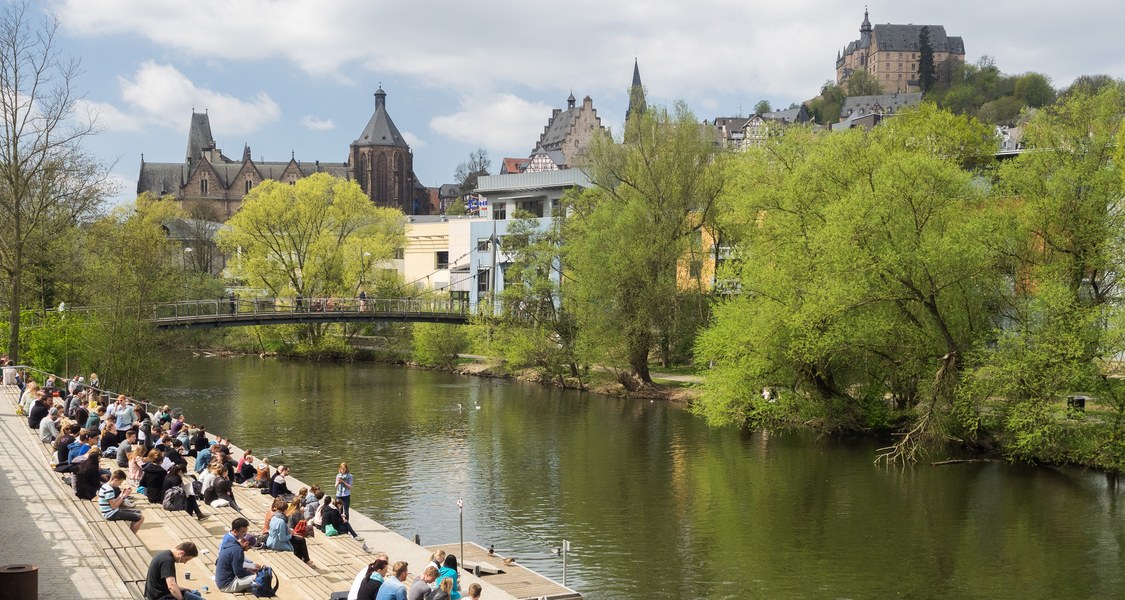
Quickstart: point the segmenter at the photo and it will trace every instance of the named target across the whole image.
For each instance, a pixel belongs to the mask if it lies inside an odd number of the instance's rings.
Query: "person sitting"
[[[199,426],[191,440],[191,449],[189,453],[190,456],[198,457],[204,450],[209,448],[210,443],[206,434],[205,426],[199,424]]]
[[[287,486],[287,477],[290,471],[288,466],[284,465],[280,465],[271,481],[270,490],[270,495],[276,498],[283,497],[287,501],[294,496]]]
[[[48,411],[48,415],[40,421],[39,430],[39,436],[42,442],[47,443],[51,443],[59,434],[59,426],[61,418],[59,407],[51,407]]]
[[[164,455],[165,462],[163,464],[166,469],[170,469],[172,465],[179,465],[186,468],[187,462],[182,453],[183,443],[180,439],[173,438],[170,443],[170,447],[165,450]]]
[[[350,600],[374,600],[388,572],[389,563],[385,554],[382,554],[371,563],[359,571],[346,597]]]
[[[140,480],[140,486],[145,489],[145,495],[150,502],[157,505],[162,504],[164,480],[166,476],[166,472],[160,462],[161,458],[159,452],[155,448],[147,454],[147,459],[142,468],[142,476]]]
[[[35,402],[30,408],[28,415],[28,424],[30,429],[38,430],[43,419],[47,418],[50,409],[53,405],[52,398],[44,395]]]
[[[246,565],[245,553],[241,540],[249,528],[249,521],[241,516],[233,520],[230,531],[222,538],[216,563],[215,574],[216,585],[221,591],[229,593],[237,593],[249,590],[255,578],[255,574],[262,566],[257,564]]]
[[[117,445],[116,458],[117,466],[126,470],[129,466],[129,459],[135,445],[137,445],[137,432],[134,428],[124,432],[122,438]]]
[[[438,587],[432,594],[428,595],[428,600],[451,600],[452,598],[454,581],[450,578],[444,578],[438,585]]]
[[[477,583],[472,583],[474,584],[470,584],[467,590],[467,596],[475,600],[479,599],[481,597],[482,589],[481,585]]]
[[[422,574],[416,578],[414,583],[410,588],[407,595],[407,600],[426,600],[433,592],[431,586],[438,576],[438,569],[432,565],[427,565]]]
[[[252,480],[258,472],[253,463],[254,459],[251,449],[249,449],[244,452],[243,456],[238,462],[235,470],[234,483],[242,483],[248,480]]]
[[[231,481],[227,478],[225,469],[216,464],[210,472],[213,477],[209,490],[204,495],[204,499],[207,504],[217,507],[225,506],[229,506],[241,512],[241,508],[238,505],[234,497]]]
[[[99,490],[104,482],[99,467],[99,450],[95,448],[87,454],[87,459],[79,463],[72,477],[74,492],[79,499],[90,501],[96,498]]]
[[[199,508],[197,500],[194,491],[193,481],[189,479],[185,481],[183,473],[185,468],[178,464],[172,466],[165,476],[163,484],[161,497],[163,498],[169,490],[176,487],[180,487],[185,499],[185,510],[190,515],[194,515],[199,520],[203,520],[206,516]]]
[[[347,533],[357,540],[362,542],[364,538],[358,534],[342,514],[342,503],[339,499],[335,499],[330,502],[322,506],[321,511],[322,529],[327,532],[330,525],[339,534]]]
[[[450,600],[459,600],[461,595],[459,590],[458,581],[459,574],[458,569],[458,562],[456,556],[452,554],[448,554],[445,558],[442,567],[439,571],[438,579],[434,582],[440,585],[445,580],[451,580],[449,596]]]
[[[99,445],[104,456],[112,458],[116,457],[118,446],[123,438],[117,427],[113,421],[107,421],[104,425]]]
[[[203,473],[208,469],[213,458],[212,448],[217,445],[217,441],[210,441],[203,449],[197,452],[194,469],[197,475]]]
[[[130,488],[119,489],[125,479],[125,473],[119,469],[112,473],[108,482],[102,485],[98,493],[98,502],[103,518],[107,521],[130,521],[130,528],[133,533],[137,533],[144,521],[144,517],[139,510],[125,508],[124,504],[132,492]]]
[[[156,554],[152,559],[148,567],[144,590],[144,600],[204,600],[198,591],[178,587],[175,563],[185,563],[199,555],[198,549],[192,541],[185,541],[178,544],[170,550],[166,550]]]
[[[292,552],[311,568],[317,568],[310,559],[306,542],[303,538],[293,535],[292,529],[288,525],[284,511],[286,505],[280,497],[273,502],[272,515],[268,519],[268,532],[265,546],[271,550]]]
[[[69,450],[69,445],[76,441],[80,430],[78,423],[68,422],[62,429],[61,433],[56,439],[54,443],[55,452],[54,461],[56,468],[67,463],[67,458]]]
[[[255,478],[251,487],[262,489],[270,489],[270,475],[269,462],[268,458],[263,460],[262,464],[258,467]]]
[[[393,576],[385,578],[376,595],[376,600],[406,600],[406,590],[405,583],[408,573],[408,563],[401,561],[395,563],[391,570]]]
[[[265,534],[269,532],[270,522],[274,514],[278,512],[283,512],[287,504],[282,498],[274,498],[269,509],[265,513],[261,530],[261,534]]]
[[[138,443],[130,453],[128,460],[128,476],[130,480],[139,486],[139,482],[143,475],[143,467],[147,453],[143,444]]]

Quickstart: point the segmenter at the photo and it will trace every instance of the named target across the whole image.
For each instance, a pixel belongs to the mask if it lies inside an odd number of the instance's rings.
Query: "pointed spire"
[[[409,148],[407,144],[389,116],[386,107],[386,92],[382,89],[381,84],[375,93],[376,103],[375,110],[365,129],[353,143],[353,145],[364,146],[397,146]]]
[[[576,103],[576,99],[574,96],[572,90],[567,99],[567,101],[568,109],[572,109],[574,108]]]
[[[630,98],[628,108],[626,114],[626,121],[628,121],[631,115],[643,113],[646,108],[646,102],[644,94],[644,90],[639,73],[639,63],[635,57],[633,75],[629,93]]]
[[[250,146],[244,142],[243,163],[252,161]]]
[[[376,109],[381,107],[385,107],[386,92],[382,89],[380,84],[380,86],[375,93],[376,103]]]
[[[861,34],[864,33],[870,33],[872,30],[872,26],[869,17],[868,8],[865,4],[864,20],[861,24],[860,30]]]

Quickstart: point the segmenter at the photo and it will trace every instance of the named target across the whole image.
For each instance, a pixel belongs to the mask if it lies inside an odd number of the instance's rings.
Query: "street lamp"
[[[185,270],[188,268],[188,264],[190,261],[191,254],[193,251],[193,247],[185,247],[183,251],[184,252],[183,257],[183,266]]]

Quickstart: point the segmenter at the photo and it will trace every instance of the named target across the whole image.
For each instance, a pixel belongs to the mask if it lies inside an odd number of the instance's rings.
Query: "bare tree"
[[[470,153],[468,160],[459,164],[455,172],[455,177],[460,187],[460,192],[463,196],[471,193],[477,187],[477,181],[480,176],[486,176],[490,174],[491,162],[487,150],[480,148]]]
[[[56,45],[58,19],[48,16],[39,17],[29,0],[23,0],[4,7],[0,14],[0,270],[8,276],[9,332],[9,355],[17,361],[24,268],[38,247],[37,241],[59,227],[76,223],[78,219],[93,214],[107,190],[107,168],[82,149],[82,141],[97,132],[92,119],[76,119],[77,102],[82,98],[73,87],[79,74],[79,62],[63,54]]]

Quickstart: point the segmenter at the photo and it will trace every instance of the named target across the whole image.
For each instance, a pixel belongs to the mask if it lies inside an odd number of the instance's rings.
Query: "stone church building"
[[[289,161],[253,161],[249,147],[244,147],[241,160],[230,159],[219,150],[212,135],[208,113],[192,113],[184,162],[170,163],[147,162],[142,158],[137,188],[138,194],[148,192],[161,197],[172,196],[193,216],[204,220],[226,221],[238,210],[245,195],[266,179],[294,184],[297,179],[321,172],[357,182],[372,201],[379,206],[401,209],[407,215],[427,214],[430,208],[429,193],[414,174],[412,151],[391,119],[386,108],[386,94],[380,87],[375,94],[375,111],[358,138],[349,145],[346,162],[298,161],[293,155]]]

